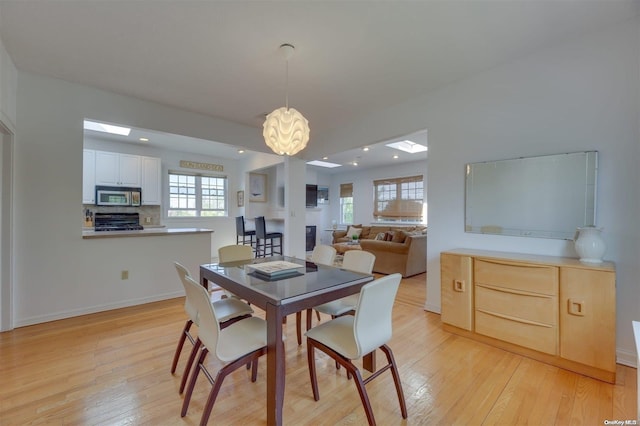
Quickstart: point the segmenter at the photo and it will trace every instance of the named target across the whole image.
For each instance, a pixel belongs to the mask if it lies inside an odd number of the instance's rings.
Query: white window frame
[[[229,212],[228,191],[228,177],[226,176],[204,174],[170,170],[169,174],[167,190],[168,200],[166,212],[167,218],[173,219],[188,218],[196,218],[227,217]],[[182,177],[193,181],[193,186],[189,185],[184,186],[184,197],[188,197],[191,195],[192,200],[186,199],[186,204],[184,208],[179,207],[172,207],[175,196],[172,190],[176,186],[172,184],[172,176]],[[211,179],[220,181],[223,185],[217,187],[217,191],[222,191],[222,195],[217,198],[222,205],[212,209],[203,207],[206,202],[206,197],[205,193],[209,188],[203,188],[203,181]],[[178,214],[181,212],[190,214]],[[215,186],[212,191],[216,192]]]

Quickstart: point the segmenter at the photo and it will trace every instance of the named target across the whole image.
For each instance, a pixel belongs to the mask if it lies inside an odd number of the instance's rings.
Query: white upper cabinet
[[[83,204],[95,204],[95,151],[86,149],[83,152]]]
[[[141,187],[141,157],[136,155],[116,153],[111,152],[95,151],[95,185],[102,185],[136,187]]]
[[[141,157],[142,179],[142,205],[161,205],[161,162],[160,158],[150,157]]]

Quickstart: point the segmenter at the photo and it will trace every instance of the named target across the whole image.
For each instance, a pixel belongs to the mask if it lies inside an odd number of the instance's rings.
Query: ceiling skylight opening
[[[387,144],[385,146],[396,149],[412,154],[423,152],[427,151],[429,149],[425,146],[408,140],[403,140],[405,141],[400,141]]]
[[[84,120],[84,129],[118,135],[124,136],[128,136],[132,130],[130,128],[102,123]]]
[[[328,168],[332,168],[339,167],[342,165],[340,164],[317,160],[313,160],[306,163],[306,164],[316,166]]]

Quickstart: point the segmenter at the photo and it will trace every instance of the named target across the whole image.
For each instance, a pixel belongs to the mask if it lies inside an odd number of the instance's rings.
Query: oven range
[[[113,231],[136,230],[141,230],[145,229],[140,225],[138,213],[96,213],[95,215],[95,220],[94,224],[96,232],[103,231]]]

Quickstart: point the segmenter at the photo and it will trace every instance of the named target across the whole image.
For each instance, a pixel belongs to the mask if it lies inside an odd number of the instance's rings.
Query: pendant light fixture
[[[265,142],[276,154],[292,156],[304,149],[308,142],[310,133],[307,119],[297,110],[288,106],[288,62],[294,51],[294,46],[290,44],[281,44],[280,49],[286,61],[286,78],[285,107],[278,108],[266,116],[266,119],[263,125],[263,135]]]

